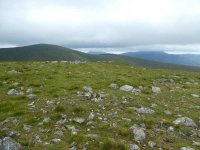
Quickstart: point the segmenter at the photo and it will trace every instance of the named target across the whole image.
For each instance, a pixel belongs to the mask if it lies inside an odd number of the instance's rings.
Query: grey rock
[[[0,139],[0,150],[22,150],[22,149],[21,145],[13,140],[9,137],[4,137],[6,138]]]
[[[28,96],[27,94],[27,98],[30,100],[33,100],[37,98],[37,95],[33,94],[29,94]]]
[[[133,86],[127,85],[123,85],[125,86],[121,86],[120,89],[120,90],[125,91],[127,91],[128,92],[133,90]]]
[[[160,93],[161,93],[161,89],[158,87],[152,86],[152,92],[157,94]]]
[[[129,144],[129,150],[140,150],[139,146],[135,144]]]
[[[177,125],[181,125],[189,127],[196,127],[197,126],[191,118],[186,117],[183,117],[176,119],[173,123]]]
[[[140,107],[142,108],[137,108],[136,111],[137,113],[148,114],[153,114],[155,111],[149,108],[145,107]]]
[[[98,134],[87,134],[86,137],[93,138],[99,138],[101,136]]]
[[[149,141],[148,144],[150,148],[154,148],[156,145],[156,143],[152,141]]]
[[[113,83],[112,83],[108,86],[112,89],[118,89],[119,88],[117,84]]]

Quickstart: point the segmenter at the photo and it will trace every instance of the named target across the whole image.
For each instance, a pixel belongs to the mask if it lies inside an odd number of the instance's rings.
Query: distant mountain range
[[[158,61],[168,63],[179,64],[183,65],[200,66],[200,55],[192,54],[170,54],[163,52],[147,51],[142,51],[138,52],[131,52],[123,53],[122,55],[128,56],[136,58],[140,58],[150,60]]]
[[[58,61],[62,60],[73,61],[75,60],[96,62],[97,61],[112,61],[119,62],[131,65],[150,68],[169,69],[191,71],[195,71],[200,72],[200,67],[185,66],[181,65],[177,65],[149,60],[147,60],[139,58],[134,58],[129,56],[125,56],[129,54],[120,55],[110,54],[105,54],[95,55],[81,52],[67,48],[55,45],[45,44],[38,44],[34,45],[20,47],[10,48],[1,48],[0,51],[0,61],[51,61],[58,60]]]

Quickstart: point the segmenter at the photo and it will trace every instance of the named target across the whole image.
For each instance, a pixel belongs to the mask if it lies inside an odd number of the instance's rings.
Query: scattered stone
[[[129,149],[132,150],[140,150],[139,146],[135,144],[129,144]]]
[[[131,122],[131,119],[127,118],[123,118],[121,119],[127,122]]]
[[[77,123],[82,124],[86,121],[85,120],[84,118],[76,118],[74,119],[73,120]]]
[[[19,84],[19,82],[15,82],[11,85],[14,86],[18,86]]]
[[[165,110],[164,113],[166,115],[171,115],[172,114],[169,110]]]
[[[133,90],[133,86],[127,85],[123,85],[125,86],[121,86],[120,89],[120,90],[125,91],[127,91],[128,92]]]
[[[52,139],[52,143],[57,143],[61,142],[61,139],[54,138],[56,139]]]
[[[154,148],[156,144],[156,143],[152,141],[149,141],[148,144],[150,148]]]
[[[15,70],[12,70],[7,72],[10,74],[16,74],[21,73]]]
[[[28,132],[31,132],[32,130],[32,126],[31,125],[27,125],[25,123],[23,129]]]
[[[19,136],[21,134],[19,132],[15,131],[9,131],[6,133],[7,137]]]
[[[16,95],[21,96],[25,94],[21,91],[18,92],[18,91],[14,89],[10,89],[12,90],[9,90],[7,94],[10,95]]]
[[[187,147],[184,147],[180,148],[180,150],[195,150],[193,148]]]
[[[6,138],[0,139],[0,150],[22,150],[22,149],[21,145],[13,140],[9,137],[4,137]]]
[[[181,125],[189,127],[196,127],[197,126],[191,118],[186,117],[183,117],[176,119],[173,123],[177,125]]]
[[[41,143],[42,141],[39,135],[35,135],[33,136],[36,142],[37,143]]]
[[[174,128],[175,127],[171,126],[169,127],[168,127],[167,131],[170,132],[174,132]]]
[[[32,93],[33,92],[32,88],[29,88],[25,91],[28,93]]]
[[[68,150],[77,150],[76,146],[73,146],[73,147]]]
[[[148,114],[153,114],[155,111],[149,108],[145,107],[140,107],[142,108],[138,108],[136,109],[137,113]]]
[[[112,89],[114,89],[114,90],[119,88],[117,84],[113,83],[112,83],[108,86]]]
[[[86,137],[91,138],[99,138],[101,136],[98,134],[87,134]]]
[[[192,97],[196,98],[200,98],[200,95],[195,94],[191,94]]]
[[[27,98],[30,100],[33,100],[37,98],[37,95],[33,94],[29,94],[28,96],[27,94]]]
[[[67,120],[65,117],[65,119],[63,118],[55,123],[57,124],[55,125],[64,125]]]
[[[65,134],[61,131],[57,131],[56,130],[55,135],[59,136],[63,136]]]
[[[160,93],[161,93],[161,89],[158,87],[152,86],[152,92],[157,94]]]
[[[91,112],[87,120],[89,121],[93,121],[95,116],[93,112]]]
[[[92,87],[88,86],[84,86],[83,88],[85,92],[91,92],[92,94]]]
[[[196,146],[200,147],[200,142],[197,142],[193,141],[193,145]]]
[[[133,132],[135,141],[143,141],[146,137],[146,135],[144,131],[144,128],[138,127],[138,125],[135,125],[131,127],[132,131]]]
[[[44,118],[43,121],[43,123],[48,123],[50,120],[50,118]]]

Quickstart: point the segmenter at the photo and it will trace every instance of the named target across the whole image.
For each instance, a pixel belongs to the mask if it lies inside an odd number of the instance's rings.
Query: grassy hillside
[[[13,48],[6,48],[0,49],[0,61],[47,61],[60,60],[75,61],[75,60],[95,62],[98,61],[113,61],[125,63],[131,65],[144,67],[153,68],[171,69],[189,71],[200,72],[200,67],[185,66],[179,65],[170,64],[153,61],[136,58],[125,56],[111,54],[93,55],[77,51],[59,46],[53,45],[43,44],[39,44],[37,45],[33,45],[21,47]]]
[[[181,72],[138,68],[118,63],[114,63],[92,62],[78,65],[65,63],[37,62],[0,62],[0,139],[6,136],[11,136],[11,138],[22,145],[23,149],[37,150],[52,149],[68,149],[73,147],[79,149],[122,150],[129,149],[129,144],[136,144],[142,149],[151,149],[148,143],[155,143],[154,149],[178,149],[188,146],[198,150],[198,146],[193,145],[193,141],[200,142],[200,127],[199,113],[200,109],[200,99],[198,96],[200,92],[200,80],[199,73]],[[195,126],[189,127],[173,123],[176,119],[183,117],[188,117],[193,120]],[[113,89],[108,86],[112,83],[115,83],[120,87],[124,85],[130,85],[138,90],[131,92],[122,91],[119,88]],[[145,134],[145,138],[138,142],[135,138],[132,127],[137,125]],[[138,112],[138,108],[147,108],[154,113],[142,113]],[[152,90],[152,86],[159,87],[162,92],[155,94]],[[12,95],[7,94],[12,88],[19,93]],[[83,122],[77,124],[77,118],[82,119]],[[82,88],[89,85],[92,89],[85,89]],[[30,99],[31,93],[37,97]]]

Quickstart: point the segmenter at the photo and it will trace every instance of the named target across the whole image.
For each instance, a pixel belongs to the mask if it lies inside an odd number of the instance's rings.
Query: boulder
[[[4,137],[6,138],[0,139],[0,150],[22,150],[22,149],[21,145],[13,140],[9,137]]]

